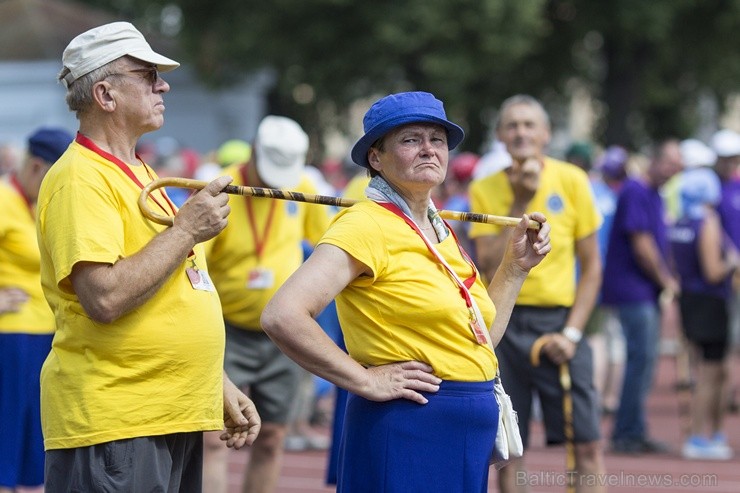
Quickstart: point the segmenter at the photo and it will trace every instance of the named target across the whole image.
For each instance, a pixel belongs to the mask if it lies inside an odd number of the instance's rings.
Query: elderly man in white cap
[[[143,186],[157,175],[134,151],[139,137],[162,126],[165,108],[162,97],[171,87],[158,74],[175,69],[180,64],[153,51],[140,32],[124,21],[96,27],[74,38],[64,51],[60,80],[67,89],[66,101],[81,123],[75,140],[45,177],[38,199],[38,232],[41,261],[42,288],[54,314],[56,328],[50,353],[41,371],[41,414],[46,453],[46,491],[50,493],[76,491],[201,491],[203,431],[227,429],[222,438],[235,449],[253,442],[260,428],[259,417],[251,401],[228,380],[222,370],[224,334],[219,298],[209,281],[202,243],[222,231],[229,213],[228,198],[221,190],[231,181],[225,177],[214,180],[177,210],[163,191],[150,196],[150,205],[175,216],[173,227],[163,227],[147,221],[138,210],[137,200]]]
[[[291,408],[298,395],[303,370],[280,351],[260,327],[260,317],[266,304],[281,285],[303,263],[302,241],[316,244],[328,226],[330,209],[320,205],[247,197],[232,200],[230,220],[224,231],[207,244],[210,273],[220,297],[226,326],[225,371],[237,386],[247,388],[263,421],[260,436],[251,449],[250,460],[245,476],[244,491],[252,493],[274,491],[281,467],[283,446],[287,432]],[[234,184],[258,187],[283,188],[316,195],[316,189],[304,171],[310,140],[298,123],[286,117],[270,115],[261,120],[252,146],[253,150],[247,162],[239,162],[224,170],[224,174],[234,177]],[[211,492],[225,491],[226,465],[223,447],[213,447],[213,440],[206,440],[205,456],[205,490]]]

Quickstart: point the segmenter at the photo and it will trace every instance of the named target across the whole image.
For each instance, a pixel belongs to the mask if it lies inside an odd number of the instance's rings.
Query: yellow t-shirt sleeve
[[[366,282],[372,282],[387,269],[388,251],[381,227],[367,211],[355,209],[349,214],[350,209],[346,209],[338,214],[332,222],[330,230],[324,235],[320,242],[334,245],[345,251],[351,256],[365,265],[371,270],[372,275],[366,278]],[[363,231],[362,235],[357,235],[356,231]],[[356,282],[362,283],[364,279],[360,279]]]
[[[123,233],[124,229],[120,216],[109,214],[96,214],[95,210],[99,207],[106,210],[118,209],[114,197],[94,181],[81,179],[72,181],[60,187],[48,201],[39,217],[41,236],[50,255],[54,266],[55,281],[60,288],[69,292],[69,287],[63,282],[71,273],[73,266],[79,261],[114,263],[121,258],[124,248]],[[71,221],[67,218],[77,218],[81,220]]]

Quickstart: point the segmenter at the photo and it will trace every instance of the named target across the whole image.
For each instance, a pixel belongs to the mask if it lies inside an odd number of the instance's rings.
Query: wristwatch
[[[577,328],[572,326],[566,326],[562,331],[562,333],[568,340],[577,345],[581,340],[583,336],[583,332]]]

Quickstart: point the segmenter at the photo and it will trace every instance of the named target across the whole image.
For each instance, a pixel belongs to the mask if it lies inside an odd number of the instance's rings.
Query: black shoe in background
[[[621,455],[633,455],[631,456],[642,455],[644,452],[644,448],[642,440],[630,439],[620,439],[612,441],[611,452]]]
[[[642,440],[642,445],[644,453],[655,454],[663,454],[670,453],[671,449],[669,445],[663,442],[652,439],[647,438]]]

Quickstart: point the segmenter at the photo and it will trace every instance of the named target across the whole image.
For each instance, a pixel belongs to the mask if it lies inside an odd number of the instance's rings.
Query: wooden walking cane
[[[316,195],[277,189],[232,185],[228,185],[222,190],[229,194],[268,198],[344,207],[350,207],[359,201],[339,197]],[[144,216],[156,223],[169,226],[173,225],[173,217],[161,215],[153,212],[147,202],[148,197],[154,190],[167,186],[200,190],[206,186],[208,182],[182,178],[171,177],[154,180],[144,187],[139,197],[138,204]],[[521,220],[517,218],[469,212],[439,210],[439,214],[443,219],[491,224],[509,227],[516,227]],[[541,224],[536,221],[530,220],[528,229],[539,230]]]
[[[566,493],[575,493],[575,485],[576,473],[573,416],[573,409],[571,389],[572,383],[568,361],[559,364],[559,378],[563,393],[564,434],[565,438],[566,460],[566,478],[567,482],[566,489]],[[551,334],[546,334],[536,339],[532,347],[530,354],[530,358],[531,364],[535,367],[540,366],[540,354],[543,346],[549,341]]]

